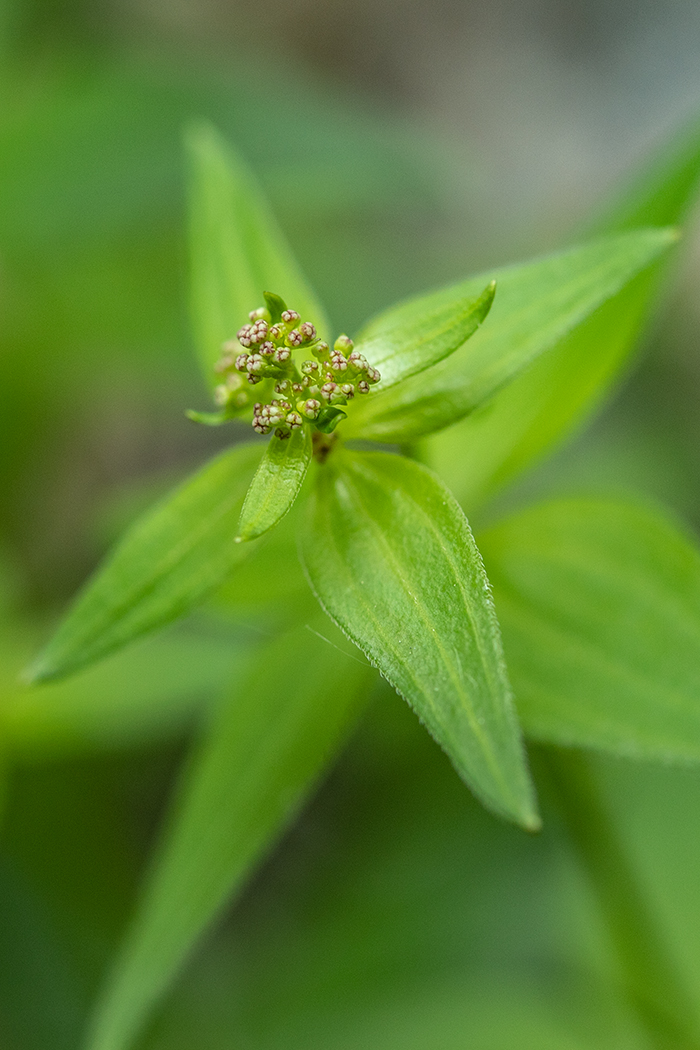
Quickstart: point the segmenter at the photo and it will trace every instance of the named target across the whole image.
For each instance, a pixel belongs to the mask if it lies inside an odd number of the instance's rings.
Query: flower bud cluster
[[[268,310],[264,307],[251,311],[249,322],[238,331],[236,339],[225,343],[216,369],[224,381],[215,389],[215,398],[219,407],[236,409],[245,407],[250,398],[249,389],[268,380],[273,386],[275,397],[267,403],[259,402],[254,406],[253,428],[260,434],[267,434],[274,430],[278,437],[288,437],[305,422],[321,425],[328,408],[346,405],[356,394],[365,395],[381,378],[379,371],[370,365],[361,353],[354,349],[352,341],[345,335],[339,337],[332,348],[319,338],[314,324],[301,318],[297,310],[285,309],[274,324]],[[313,356],[297,367],[292,353],[299,349],[306,350]]]

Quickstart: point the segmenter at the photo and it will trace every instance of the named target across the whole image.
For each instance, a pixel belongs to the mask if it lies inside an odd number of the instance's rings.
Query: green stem
[[[631,1004],[657,1050],[696,1050],[700,1047],[695,1006],[685,987],[661,934],[598,789],[586,755],[579,752],[543,747],[542,755],[573,845],[594,889],[619,961],[626,993]]]

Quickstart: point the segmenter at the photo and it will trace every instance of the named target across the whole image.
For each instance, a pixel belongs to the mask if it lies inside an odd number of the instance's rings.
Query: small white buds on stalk
[[[250,405],[252,398],[250,387],[266,383],[275,396],[266,404],[263,399],[254,404],[252,426],[257,433],[268,434],[273,430],[282,439],[306,424],[324,433],[330,433],[345,414],[341,409],[358,394],[366,394],[380,378],[379,372],[369,364],[346,335],[339,336],[332,348],[319,338],[315,324],[302,318],[298,311],[287,308],[279,296],[265,292],[266,306],[250,311],[249,321],[238,330],[236,340],[227,340],[222,347],[222,355],[214,369],[222,381],[214,390],[214,400],[221,410],[218,416],[207,416],[206,422],[224,422]],[[292,353],[301,348],[313,356],[297,365]],[[190,417],[204,419],[202,413],[192,413]]]

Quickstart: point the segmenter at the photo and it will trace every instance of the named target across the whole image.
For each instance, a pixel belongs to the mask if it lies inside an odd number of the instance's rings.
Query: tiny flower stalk
[[[339,336],[332,348],[319,337],[313,321],[302,321],[299,312],[289,308],[277,294],[265,292],[266,305],[250,312],[249,321],[240,328],[235,338],[224,343],[215,370],[221,380],[213,392],[219,413],[187,412],[192,420],[214,426],[246,413],[252,405],[252,427],[259,435],[273,434],[246,498],[240,518],[237,542],[254,539],[275,525],[290,509],[299,492],[313,454],[321,460],[328,455],[332,443],[328,439],[314,440],[314,435],[330,435],[347,414],[343,409],[357,396],[366,396],[382,377],[346,335]],[[267,398],[252,403],[252,388]],[[297,365],[295,352],[312,355]]]

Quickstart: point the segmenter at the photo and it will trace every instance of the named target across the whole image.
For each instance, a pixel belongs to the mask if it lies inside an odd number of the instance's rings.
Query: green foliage
[[[270,440],[245,498],[238,527],[237,541],[248,541],[261,535],[277,524],[290,509],[299,493],[311,461],[312,449],[311,430],[306,427],[292,431],[290,437],[283,439],[273,435]]]
[[[265,289],[273,289],[288,302],[294,303],[303,315],[316,318],[321,333],[328,329],[322,309],[307,285],[292,253],[252,178],[213,127],[205,124],[191,127],[187,138],[191,167],[190,214],[191,272],[191,309],[198,352],[207,382],[212,382],[214,365],[219,358],[222,343],[233,336],[253,308],[260,305]]]
[[[203,601],[246,553],[247,547],[235,543],[236,530],[246,494],[260,454],[255,446],[245,444],[220,455],[146,515],[127,534],[83,594],[42,655],[28,673],[34,682],[56,678],[75,670],[119,648],[143,634],[172,621]]]
[[[381,389],[384,390],[423,371],[452,354],[473,335],[489,313],[496,293],[496,282],[492,280],[477,298],[450,296],[442,296],[434,303],[423,303],[417,311],[416,304],[412,302],[385,312],[365,329],[356,346],[381,373]]]
[[[622,282],[618,294],[605,304],[580,328],[564,331],[550,353],[503,391],[484,414],[476,414],[464,422],[459,435],[453,435],[453,450],[459,441],[460,475],[458,494],[467,507],[472,507],[522,472],[568,434],[600,404],[629,357],[652,310],[661,274],[662,261],[627,287]],[[612,209],[603,214],[596,225],[598,232],[624,230],[653,223],[662,225],[675,224],[683,219],[696,198],[700,174],[700,138],[696,125],[680,142],[661,152]]]
[[[32,671],[37,680],[59,677],[112,653],[111,660],[69,683],[32,694],[23,711],[10,690],[3,718],[9,753],[78,751],[82,732],[87,747],[101,748],[166,737],[205,710],[209,725],[181,781],[135,917],[94,1014],[87,1050],[128,1050],[200,939],[282,833],[338,748],[378,679],[362,657],[351,657],[341,636],[327,644],[328,622],[312,619],[295,552],[296,530],[309,583],[326,611],[414,710],[476,795],[489,809],[531,830],[540,826],[517,717],[532,738],[653,759],[698,761],[700,741],[696,672],[700,630],[700,557],[694,545],[657,514],[620,502],[568,501],[533,508],[492,527],[483,537],[496,603],[463,511],[438,476],[405,456],[348,449],[346,438],[392,442],[417,455],[414,439],[434,435],[427,450],[438,473],[449,476],[468,509],[560,439],[604,395],[635,343],[655,298],[660,268],[678,234],[671,229],[689,205],[697,179],[698,152],[695,139],[654,172],[603,227],[608,235],[542,259],[479,275],[386,311],[368,325],[356,343],[366,365],[343,392],[339,373],[355,368],[349,355],[312,351],[332,384],[326,405],[283,440],[274,433],[264,453],[251,444],[222,453],[136,524],[90,583]],[[201,362],[210,380],[221,349],[263,300],[275,324],[287,302],[331,332],[247,167],[208,124],[189,131],[193,324]],[[200,695],[179,666],[178,638],[156,639],[141,652],[149,673],[121,647],[208,600],[231,649],[229,665],[208,641],[186,665],[203,660]],[[643,897],[630,893],[635,906],[617,909],[618,944],[631,944]],[[136,680],[126,698],[106,688],[101,679],[123,658]],[[261,647],[243,646],[230,621],[249,620],[270,639]],[[667,971],[653,958],[637,982],[666,987]],[[292,508],[313,457],[310,504]],[[518,711],[513,706],[496,613],[500,614]],[[217,425],[235,412],[227,407],[222,414],[191,416]],[[212,713],[211,695],[228,678],[224,698]],[[366,381],[377,367],[383,376],[375,392]],[[89,711],[86,698],[93,687],[102,699]]]
[[[301,627],[251,655],[248,672],[238,676],[191,763],[178,794],[155,865],[107,991],[98,1008],[87,1046],[90,1050],[111,1050],[130,1045],[153,1005],[176,974],[193,945],[248,876],[251,867],[269,848],[271,842],[294,815],[345,736],[348,727],[368,698],[368,668],[319,637],[311,629]],[[334,681],[333,703],[328,703],[327,682]],[[280,680],[279,668],[285,668],[285,678]]]
[[[418,299],[400,310],[404,325],[418,324],[424,315],[453,307],[464,297],[475,294],[488,278],[496,279],[499,291],[487,325],[465,346],[443,362],[394,389],[370,400],[353,417],[353,434],[389,442],[412,439],[448,427],[494,396],[505,385],[504,396],[516,386],[505,386],[542,355],[553,348],[669,248],[677,237],[672,230],[645,230],[604,239],[538,260],[470,278],[467,282]],[[497,448],[503,432],[515,425],[507,414],[490,436]],[[370,326],[369,335],[382,323],[381,319]],[[548,354],[541,367],[550,367]],[[480,418],[490,419],[495,407],[490,406],[489,415]]]
[[[488,806],[531,829],[539,825],[507,680],[498,627],[482,562],[462,510],[437,478],[421,466],[385,453],[362,454],[349,452],[322,467],[308,525],[302,534],[304,564],[313,588],[324,608],[413,708],[450,757],[459,773]]]
[[[598,748],[620,754],[663,761],[700,761],[700,553],[693,538],[684,535],[661,513],[636,504],[600,499],[568,499],[539,505],[510,517],[479,537],[491,580],[504,636],[508,663],[525,729],[530,737],[559,744]]]

